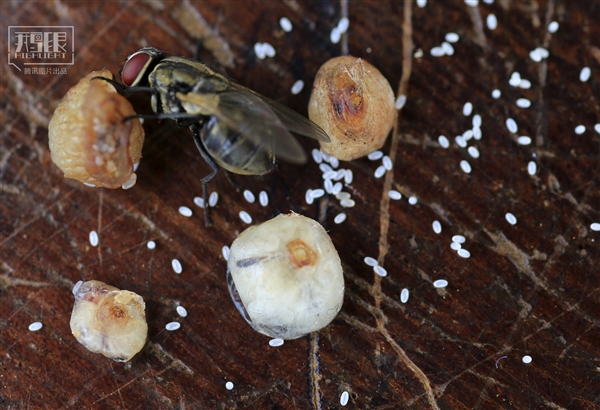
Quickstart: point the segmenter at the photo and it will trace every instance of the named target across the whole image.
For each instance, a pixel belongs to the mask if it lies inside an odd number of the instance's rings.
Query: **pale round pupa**
[[[101,354],[116,361],[124,362],[129,360],[142,349],[146,341],[148,329],[145,316],[145,303],[141,296],[129,291],[116,288],[99,281],[92,280],[85,282],[78,282],[74,289],[75,302],[70,322],[71,332],[80,343],[92,352]]]
[[[250,227],[240,234],[231,246],[228,264],[228,272],[230,289],[234,302],[239,311],[255,330],[273,338],[286,339],[294,339],[327,326],[337,314],[342,305],[344,292],[344,281],[340,258],[332,242],[324,228],[314,220],[291,212],[288,216],[283,214],[260,225]]]

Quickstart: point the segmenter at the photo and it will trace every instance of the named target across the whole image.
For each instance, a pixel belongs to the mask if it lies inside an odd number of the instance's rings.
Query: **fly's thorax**
[[[181,57],[169,57],[164,60],[163,63],[167,63],[177,67],[183,69],[189,73],[194,73],[194,76],[199,78],[210,79],[215,82],[224,84],[229,87],[230,82],[227,77],[201,62]]]
[[[184,113],[202,115],[212,115],[218,104],[217,92],[226,91],[230,84],[227,79],[201,63],[179,57],[171,57],[161,61],[148,76],[149,86],[155,90],[155,95],[152,102],[152,107],[156,113]]]
[[[163,60],[158,64],[149,76],[149,81],[152,88],[168,88],[175,89],[182,92],[194,92],[207,93],[223,91],[229,87],[229,82],[226,78],[212,70],[207,66],[199,62],[179,57],[171,57]]]
[[[202,128],[200,136],[205,147],[214,160],[223,168],[233,173],[247,175],[262,175],[271,171],[274,167],[275,159],[272,147],[257,144],[249,139],[242,136],[237,132],[231,129],[213,117]]]
[[[160,110],[159,112],[158,102],[156,96],[157,95],[153,93],[151,97],[151,107],[154,112],[157,113],[161,112]]]
[[[154,91],[151,97],[151,107],[155,113],[159,114],[163,113],[170,114],[175,114],[184,112],[180,102],[176,99],[174,93],[170,90],[166,88],[154,88]]]

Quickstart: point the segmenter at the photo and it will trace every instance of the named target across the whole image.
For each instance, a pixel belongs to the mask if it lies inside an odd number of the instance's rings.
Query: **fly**
[[[220,167],[237,174],[260,175],[267,173],[274,167],[275,158],[280,158],[292,163],[306,163],[306,154],[296,139],[292,136],[291,132],[329,143],[329,137],[319,126],[294,111],[231,80],[200,62],[181,57],[167,57],[160,51],[152,47],[144,47],[129,57],[123,67],[121,75],[124,86],[145,89],[149,88],[152,93],[151,103],[153,111],[161,117],[174,119],[180,127],[187,126],[191,129],[196,146],[213,171],[202,179],[203,198],[206,205],[207,184],[216,174]],[[207,226],[211,222],[205,210]]]

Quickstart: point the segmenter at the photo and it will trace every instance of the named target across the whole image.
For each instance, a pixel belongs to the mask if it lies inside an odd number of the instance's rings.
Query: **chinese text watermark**
[[[66,66],[74,64],[74,26],[8,26],[8,62],[20,71],[25,71],[25,74],[59,74],[66,73]],[[61,71],[59,66],[63,66]]]

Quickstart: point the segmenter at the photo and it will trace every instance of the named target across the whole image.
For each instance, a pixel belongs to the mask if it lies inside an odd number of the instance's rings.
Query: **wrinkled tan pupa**
[[[309,119],[321,126],[331,139],[331,143],[321,143],[321,150],[328,155],[347,161],[362,157],[383,146],[396,118],[394,94],[389,83],[379,71],[365,60],[350,56],[342,56],[327,61],[318,71],[314,82],[308,109]]]
[[[93,71],[68,91],[55,111],[49,125],[49,145],[53,162],[64,172],[65,177],[75,179],[98,187],[115,188],[129,188],[135,184],[136,177],[132,166],[140,160],[144,136],[143,128],[137,118],[123,122],[123,119],[136,114],[129,102],[117,92],[114,86],[104,80],[90,80],[94,77],[99,76],[112,79],[113,75],[108,69]]]
[[[145,316],[145,304],[142,297],[133,292],[120,289],[95,280],[84,282],[80,281],[76,284],[73,290],[75,301],[70,323],[72,333],[78,341],[91,352],[100,353],[107,357],[120,362],[128,361],[144,347],[147,338],[148,328]]]

